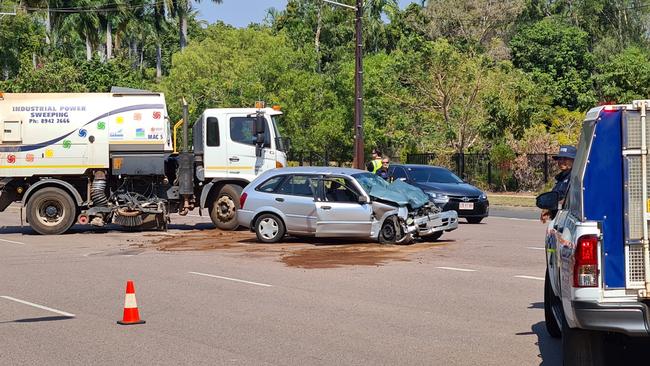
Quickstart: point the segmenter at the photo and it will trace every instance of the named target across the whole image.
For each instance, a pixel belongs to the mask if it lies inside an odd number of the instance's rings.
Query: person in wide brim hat
[[[577,150],[574,146],[566,145],[561,145],[557,155],[553,156],[553,160],[555,160],[560,171],[560,173],[555,176],[556,183],[552,190],[553,191],[558,192],[560,201],[563,202],[568,192],[572,167],[576,154]],[[549,219],[553,217],[555,212],[544,209],[541,214],[540,219],[544,224]]]

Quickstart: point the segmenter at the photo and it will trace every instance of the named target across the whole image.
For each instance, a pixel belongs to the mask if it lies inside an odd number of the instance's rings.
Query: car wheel
[[[284,237],[285,233],[285,227],[283,222],[277,215],[273,214],[264,214],[259,216],[255,222],[254,228],[256,233],[257,239],[262,242],[269,243],[275,243],[279,241]]]
[[[553,292],[548,272],[546,272],[544,294],[544,308],[545,322],[548,333],[554,338],[560,338],[562,334],[560,327],[556,318],[554,314],[553,308],[558,305],[559,300]]]
[[[563,318],[562,331],[562,341],[563,365],[582,366],[601,366],[605,364],[605,351],[604,332],[570,328],[567,322]]]
[[[479,224],[484,219],[481,217],[468,217],[467,219],[468,223],[473,224]]]
[[[402,244],[406,244],[410,243],[410,239],[405,237],[406,234],[402,228],[397,217],[398,216],[390,216],[384,220],[384,222],[378,236],[378,239],[381,244],[394,244],[398,243]]]
[[[439,232],[435,232],[432,234],[427,236],[421,237],[426,241],[431,241],[429,242],[436,241],[443,235],[443,231],[437,231]]]

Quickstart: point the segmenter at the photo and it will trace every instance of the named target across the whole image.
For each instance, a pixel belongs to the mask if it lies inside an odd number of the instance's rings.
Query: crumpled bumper
[[[427,236],[440,231],[451,231],[458,228],[458,215],[456,211],[445,211],[439,213],[416,217],[413,222],[408,225],[408,232],[420,236]]]

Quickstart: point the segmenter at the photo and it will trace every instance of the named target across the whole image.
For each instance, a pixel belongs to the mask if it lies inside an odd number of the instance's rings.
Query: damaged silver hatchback
[[[346,168],[313,167],[275,169],[265,172],[249,184],[242,193],[237,214],[239,224],[255,232],[259,241],[270,243],[278,242],[287,234],[298,236],[361,238],[375,240],[382,243],[409,244],[418,236],[426,240],[436,240],[445,232],[458,228],[458,217],[455,211],[442,212],[421,189],[399,181],[390,184],[378,176],[365,171]]]

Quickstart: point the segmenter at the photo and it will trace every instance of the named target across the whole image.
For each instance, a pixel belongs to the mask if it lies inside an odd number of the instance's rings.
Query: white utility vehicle
[[[26,218],[33,229],[40,234],[62,234],[75,223],[99,226],[109,223],[130,227],[145,227],[166,228],[170,213],[186,214],[195,207],[208,209],[213,222],[221,229],[234,229],[237,225],[236,214],[242,189],[261,172],[286,165],[286,141],[278,134],[277,121],[282,112],[259,105],[255,108],[206,109],[193,126],[193,152],[188,149],[188,123],[183,124],[183,148],[181,152],[176,151],[164,96],[159,93],[116,88],[113,93],[55,94],[22,94],[0,93],[0,212],[14,202],[19,202],[26,210]],[[187,105],[183,118],[187,122]]]

